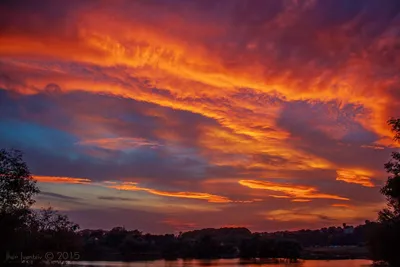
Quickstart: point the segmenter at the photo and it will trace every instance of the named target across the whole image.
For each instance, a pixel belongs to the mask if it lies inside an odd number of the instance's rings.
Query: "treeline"
[[[343,224],[343,226],[338,226],[326,227],[319,229],[314,230],[306,229],[301,230],[297,231],[284,231],[269,233],[262,233],[266,236],[272,238],[281,238],[292,239],[297,241],[304,247],[314,247],[318,246],[322,247],[333,246],[366,246],[368,238],[376,227],[376,223],[366,220],[365,223],[354,227]]]
[[[83,243],[82,258],[86,260],[134,260],[157,259],[176,259],[180,258],[193,259],[200,259],[205,258],[209,259],[226,258],[280,258],[295,261],[301,257],[301,245],[294,240],[283,238],[272,238],[264,236],[260,234],[252,234],[247,228],[232,228],[210,229],[197,230],[176,235],[171,234],[161,235],[143,234],[137,230],[129,231],[121,227],[116,227],[109,231],[99,230],[84,230],[78,233]]]
[[[144,234],[137,230],[130,231],[118,226],[109,231],[101,230],[83,230],[77,233],[82,245],[82,257],[86,260],[128,260],[161,258],[165,259],[190,258],[280,258],[291,260],[302,258],[304,249],[312,247],[324,247],[353,246],[366,247],[368,238],[375,230],[378,224],[367,220],[364,224],[355,227],[349,226],[324,228],[316,230],[308,230],[254,233],[245,228],[235,228],[205,229],[186,232],[175,235],[171,234],[161,235]]]

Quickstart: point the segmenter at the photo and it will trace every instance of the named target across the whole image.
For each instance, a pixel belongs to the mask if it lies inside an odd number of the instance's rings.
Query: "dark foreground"
[[[337,260],[333,261],[319,260],[313,260],[299,261],[298,263],[294,263],[267,261],[249,261],[234,259],[221,259],[219,260],[187,260],[165,261],[163,260],[147,262],[83,262],[75,263],[75,267],[86,267],[91,266],[95,267],[99,266],[104,267],[174,267],[199,267],[203,266],[216,267],[230,267],[249,266],[249,267],[262,265],[273,266],[284,266],[319,267],[365,267],[372,266],[370,260]]]

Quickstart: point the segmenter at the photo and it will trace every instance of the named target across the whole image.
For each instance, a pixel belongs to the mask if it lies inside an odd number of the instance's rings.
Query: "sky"
[[[118,226],[154,233],[166,233],[210,227],[246,227],[253,231],[290,230],[359,223],[377,218],[377,212],[385,203],[378,190],[387,178],[383,165],[398,147],[386,122],[391,117],[400,117],[400,2],[396,0],[305,0],[193,0],[102,0],[36,1],[4,0],[0,5],[0,147],[20,149],[41,191],[35,207],[51,206],[66,214],[83,228],[110,228]]]

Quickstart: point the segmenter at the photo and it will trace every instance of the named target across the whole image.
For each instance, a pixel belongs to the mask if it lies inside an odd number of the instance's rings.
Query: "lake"
[[[310,260],[297,263],[278,263],[280,264],[269,263],[261,264],[241,261],[237,259],[224,259],[222,260],[188,260],[166,261],[162,260],[158,261],[138,262],[79,262],[74,264],[74,266],[85,267],[93,266],[94,267],[202,267],[206,266],[211,267],[248,267],[271,266],[306,267],[367,267],[371,266],[371,261],[367,260],[333,260],[329,261],[319,260]]]

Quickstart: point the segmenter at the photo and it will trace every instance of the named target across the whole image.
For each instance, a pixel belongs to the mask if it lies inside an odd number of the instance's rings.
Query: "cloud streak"
[[[112,185],[108,187],[116,189],[120,190],[135,191],[145,191],[152,194],[160,196],[172,197],[179,198],[196,199],[205,200],[212,203],[228,203],[233,202],[233,201],[226,197],[206,193],[192,192],[174,192],[162,191],[148,188],[140,187],[139,187],[137,183],[127,182],[126,182],[119,185]]]
[[[65,177],[49,176],[40,176],[34,175],[33,178],[39,182],[44,183],[51,183],[70,184],[87,184],[91,183],[91,180],[84,178]]]
[[[345,200],[349,200],[349,198],[342,197],[334,195],[329,194],[319,193],[317,189],[313,187],[304,186],[291,184],[283,184],[264,181],[250,180],[240,180],[239,183],[244,186],[254,189],[268,190],[269,191],[282,193],[284,195],[269,195],[270,197],[281,198],[285,198],[289,197],[297,199],[293,201],[299,201],[299,199],[326,199]]]
[[[336,180],[341,181],[347,182],[348,183],[352,183],[359,184],[366,187],[374,187],[375,185],[371,182],[370,173],[360,170],[338,170]]]
[[[115,138],[109,138],[89,140],[84,140],[77,143],[79,145],[88,146],[92,146],[113,150],[128,150],[134,148],[145,146],[148,146],[152,148],[156,148],[160,146],[160,144],[153,142],[148,141],[142,138],[122,137],[117,137]]]

